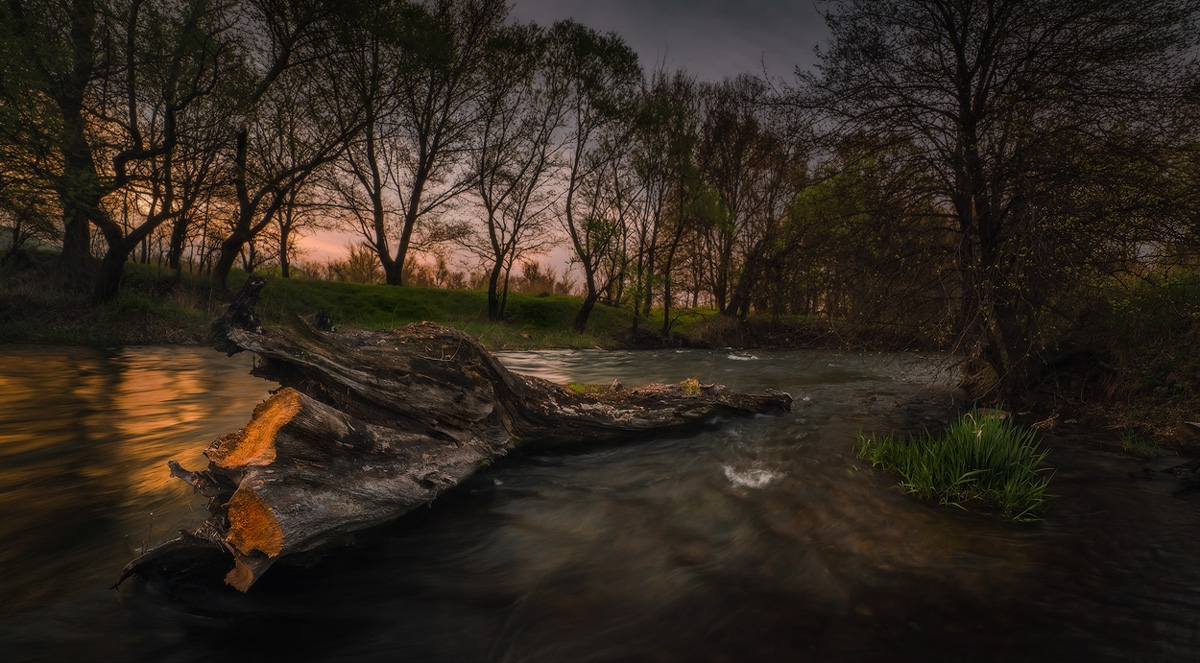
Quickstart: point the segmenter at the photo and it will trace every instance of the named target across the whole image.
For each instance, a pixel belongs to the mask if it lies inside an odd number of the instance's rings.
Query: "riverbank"
[[[342,329],[379,330],[427,320],[468,332],[489,350],[578,349],[585,348],[624,349],[695,347],[870,349],[882,351],[937,350],[936,344],[895,330],[856,328],[820,320],[752,318],[749,322],[725,319],[708,309],[673,309],[671,335],[663,336],[661,310],[639,320],[635,330],[632,310],[598,303],[584,333],[570,329],[582,298],[544,293],[509,293],[504,322],[488,321],[486,292],[481,291],[349,283],[317,280],[269,278],[257,311],[268,326],[295,315],[315,325],[320,318]],[[203,343],[211,321],[224,310],[228,300],[218,295],[206,278],[185,274],[177,280],[169,270],[130,263],[120,294],[114,301],[92,306],[86,296],[47,286],[52,281],[48,266],[32,266],[18,272],[10,269],[0,284],[0,343],[106,346]],[[235,292],[245,280],[245,273],[234,272],[229,285]]]
[[[310,280],[270,279],[258,311],[268,326],[294,314],[313,323],[320,314],[339,328],[381,329],[427,320],[455,326],[477,337],[489,349],[616,347],[615,330],[622,325],[622,312],[598,305],[589,334],[564,333],[577,305],[575,298],[513,294],[509,302],[510,321],[500,324],[488,322],[486,293],[414,287],[395,287]],[[214,291],[207,278],[186,274],[177,280],[169,270],[130,263],[119,296],[110,302],[92,306],[86,296],[50,287],[50,272],[37,265],[6,274],[0,293],[0,343],[102,346],[203,343],[211,321],[224,310],[229,301]],[[245,273],[234,272],[229,286],[236,291],[245,279]]]
[[[635,332],[630,309],[597,304],[584,334],[570,330],[581,299],[545,293],[510,293],[505,323],[488,321],[486,292],[274,278],[265,289],[258,309],[268,327],[294,315],[314,324],[320,316],[341,329],[383,329],[429,320],[466,331],[490,350],[583,349],[640,349],[670,347],[813,348],[861,352],[945,352],[949,348],[921,330],[848,325],[824,320],[753,318],[746,322],[724,318],[709,310],[674,310],[671,336],[661,336],[661,311],[640,322]],[[1196,325],[1182,326],[1160,312],[1174,308],[1187,309],[1186,290],[1176,289],[1170,307],[1151,297],[1130,297],[1123,307],[1099,316],[1074,339],[1077,350],[1052,370],[1026,400],[1019,403],[985,403],[1016,411],[1023,422],[1047,427],[1078,422],[1115,431],[1126,454],[1152,456],[1184,447],[1200,449],[1200,439],[1185,422],[1200,419],[1200,352],[1195,351]],[[167,344],[203,344],[210,323],[228,304],[213,291],[207,278],[186,274],[178,279],[167,269],[130,263],[121,293],[114,301],[94,306],[83,296],[52,287],[51,264],[0,268],[0,343],[106,347]],[[229,285],[238,289],[246,275],[235,272]]]

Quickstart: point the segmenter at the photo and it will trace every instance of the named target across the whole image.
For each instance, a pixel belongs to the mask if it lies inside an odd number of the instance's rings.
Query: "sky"
[[[765,63],[768,75],[790,79],[796,66],[809,69],[816,60],[812,49],[829,34],[813,0],[512,0],[512,18],[548,26],[556,20],[570,18],[601,32],[616,31],[638,53],[644,70],[652,70],[664,59],[669,71],[682,66],[701,80],[715,81],[742,73],[761,74]]]
[[[765,71],[770,77],[791,79],[796,68],[810,69],[815,62],[814,47],[828,36],[828,32],[813,0],[512,0],[511,19],[521,22],[534,22],[548,27],[556,20],[571,18],[582,24],[602,32],[616,32],[638,53],[643,69],[649,71],[664,63],[669,72],[682,67],[702,81],[717,81],[744,73],[760,75]],[[303,239],[302,244],[308,252],[307,258],[320,261],[345,258],[347,245],[362,240],[357,234],[321,232]],[[555,253],[548,262],[559,263],[562,257]]]

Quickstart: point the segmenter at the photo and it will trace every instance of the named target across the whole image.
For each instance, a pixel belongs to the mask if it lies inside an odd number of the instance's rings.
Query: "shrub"
[[[927,432],[903,441],[891,435],[880,440],[860,434],[858,438],[858,455],[874,465],[899,474],[903,489],[920,497],[963,508],[969,505],[998,510],[1005,516],[1017,520],[1036,520],[1045,503],[1051,471],[1040,467],[1047,453],[1039,450],[1035,431],[1018,426],[998,414],[983,414],[973,411],[959,418],[944,434],[937,435]]]

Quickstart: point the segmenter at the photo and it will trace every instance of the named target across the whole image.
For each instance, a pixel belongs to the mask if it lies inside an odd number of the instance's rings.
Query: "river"
[[[757,351],[554,351],[501,354],[511,369],[560,381],[635,384],[696,378],[740,390],[781,389],[796,397],[791,414],[729,421],[711,432],[503,460],[432,505],[327,554],[277,565],[246,595],[207,586],[168,596],[138,581],[112,588],[123,566],[140,551],[204,520],[205,501],[167,473],[167,459],[200,468],[203,450],[214,438],[241,427],[274,384],[249,376],[250,356],[228,357],[202,348],[144,347],[104,350],[0,346],[0,660],[466,660],[532,661],[951,660],[1194,660],[1200,657],[1200,495],[1142,469],[1164,469],[1179,460],[1139,461],[1097,451],[1087,437],[1113,435],[1064,425],[1047,432],[1054,498],[1041,522],[1020,524],[918,501],[898,491],[895,479],[863,464],[852,452],[857,431],[918,430],[946,422],[959,409],[950,374],[936,357]]]

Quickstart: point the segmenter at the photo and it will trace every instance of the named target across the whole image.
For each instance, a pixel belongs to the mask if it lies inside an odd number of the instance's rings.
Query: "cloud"
[[[299,245],[305,252],[305,260],[311,260],[317,262],[327,262],[335,260],[344,260],[348,255],[348,246],[359,243],[363,240],[359,234],[340,230],[318,230],[309,235],[303,236],[299,241]]]

